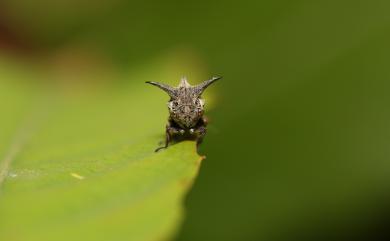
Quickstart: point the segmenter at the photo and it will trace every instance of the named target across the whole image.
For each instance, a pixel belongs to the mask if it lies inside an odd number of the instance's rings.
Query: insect
[[[162,83],[147,81],[147,83],[158,87],[167,93],[170,97],[168,104],[169,115],[168,122],[166,126],[166,132],[165,145],[156,149],[156,152],[167,147],[171,141],[178,141],[188,139],[197,141],[197,146],[201,143],[206,133],[207,120],[204,116],[204,107],[205,103],[201,96],[205,89],[221,77],[215,77],[200,84],[195,86],[190,85],[184,76],[177,87],[172,87]]]

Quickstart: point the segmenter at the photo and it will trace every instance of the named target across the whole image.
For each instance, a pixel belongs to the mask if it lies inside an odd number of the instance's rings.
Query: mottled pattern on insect
[[[205,103],[201,96],[203,92],[206,88],[217,80],[222,77],[215,77],[200,84],[195,86],[190,85],[185,77],[182,77],[180,84],[176,87],[172,87],[168,85],[156,82],[145,82],[158,87],[166,92],[171,97],[168,103],[169,115],[168,123],[166,127],[166,134],[165,145],[156,149],[157,152],[161,149],[167,148],[171,141],[179,141],[187,139],[196,140],[198,145],[201,143],[206,133],[206,128],[207,122],[205,117],[203,116]]]

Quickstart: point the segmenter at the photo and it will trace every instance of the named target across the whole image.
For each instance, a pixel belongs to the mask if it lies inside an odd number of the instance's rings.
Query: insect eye
[[[174,101],[170,101],[169,103],[168,101],[168,105],[169,109],[173,110],[177,108],[178,107],[178,103]]]

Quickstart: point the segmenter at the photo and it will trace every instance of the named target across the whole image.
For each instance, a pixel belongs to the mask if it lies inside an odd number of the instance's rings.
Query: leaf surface
[[[105,240],[167,240],[173,235],[183,219],[182,201],[197,174],[202,158],[197,154],[194,142],[189,141],[180,143],[158,153],[153,151],[163,139],[164,127],[167,114],[165,104],[167,96],[143,83],[153,76],[141,73],[135,73],[136,79],[120,76],[126,79],[127,84],[90,90],[71,88],[67,90],[55,87],[44,90],[43,86],[31,83],[37,73],[15,74],[22,72],[23,68],[11,70],[9,65],[0,61],[0,107],[2,111],[0,139],[0,240],[15,241],[75,240],[92,241]],[[164,78],[172,78],[167,70]]]

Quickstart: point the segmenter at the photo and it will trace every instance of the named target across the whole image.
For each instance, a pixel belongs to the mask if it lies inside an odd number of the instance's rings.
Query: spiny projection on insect
[[[156,149],[156,152],[167,147],[171,141],[178,141],[188,139],[196,140],[198,145],[201,143],[206,133],[207,120],[204,116],[204,105],[205,103],[201,96],[205,89],[221,77],[215,77],[200,84],[195,86],[190,85],[184,76],[177,87],[173,87],[162,83],[147,81],[147,83],[158,87],[167,93],[171,97],[168,103],[169,115],[168,123],[166,126],[166,134],[165,145]]]

